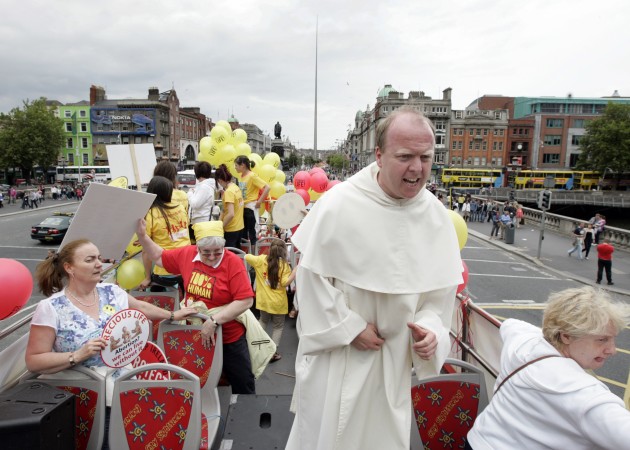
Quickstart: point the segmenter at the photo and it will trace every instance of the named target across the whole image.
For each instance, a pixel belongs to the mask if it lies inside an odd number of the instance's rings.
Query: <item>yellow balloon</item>
[[[208,162],[209,164],[213,164],[212,159],[208,153],[201,153],[201,151],[197,157],[198,162],[199,161]]]
[[[224,129],[231,135],[232,131],[231,125],[225,120],[220,120],[216,122],[215,126],[221,127]]]
[[[142,246],[140,244],[136,233],[135,235],[135,232],[131,240],[126,248],[126,251],[129,256],[132,256],[138,253],[142,250]]]
[[[117,270],[117,274],[116,275],[119,286],[127,290],[135,289],[145,278],[145,272],[143,264],[139,259],[130,259],[121,264]]]
[[[280,197],[284,194],[286,193],[286,188],[284,184],[278,181],[275,180],[270,183],[270,195],[274,198],[276,199]]]
[[[319,193],[309,188],[308,192],[310,197],[310,200],[313,202],[317,201],[323,194],[324,193]]]
[[[209,163],[216,166],[218,165],[218,154],[220,149],[219,145],[214,142],[212,142],[212,144],[207,154],[209,158]]]
[[[234,165],[234,160],[236,157],[236,151],[232,145],[227,144],[218,150],[216,157],[217,161],[217,165],[224,164],[229,167]]]
[[[247,139],[247,135],[246,131],[241,128],[236,128],[232,133],[233,141],[237,144],[246,143]]]
[[[249,156],[251,153],[251,148],[249,144],[245,143],[237,143],[235,146],[237,155],[242,155]]]
[[[253,161],[256,165],[257,166],[261,166],[264,164],[260,155],[256,153],[251,153],[248,157],[250,161]]]
[[[206,136],[201,139],[199,143],[199,148],[200,152],[205,153],[209,151],[212,144],[212,138],[208,136]]]
[[[278,154],[273,152],[270,152],[265,155],[263,159],[263,164],[267,164],[271,165],[276,169],[279,167],[280,163],[280,158]]]
[[[276,173],[276,169],[271,165],[262,165],[258,170],[258,175],[267,183],[269,183],[274,180]]]
[[[465,247],[468,237],[468,232],[467,225],[463,218],[456,212],[451,210],[446,210],[450,218],[454,225],[458,241],[460,251]]]
[[[274,179],[274,181],[279,181],[277,182],[284,183],[286,180],[286,174],[281,170],[276,170],[276,175]]]
[[[213,141],[220,147],[223,145],[225,145],[230,134],[225,128],[219,126],[215,126],[211,131],[211,136]]]

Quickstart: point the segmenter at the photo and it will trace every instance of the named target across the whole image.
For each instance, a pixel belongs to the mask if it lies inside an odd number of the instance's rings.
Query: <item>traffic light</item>
[[[547,210],[550,208],[551,204],[551,198],[552,192],[548,190],[543,190],[538,193],[538,206],[540,209]]]
[[[511,202],[515,201],[515,191],[510,191],[509,194],[509,201]]]

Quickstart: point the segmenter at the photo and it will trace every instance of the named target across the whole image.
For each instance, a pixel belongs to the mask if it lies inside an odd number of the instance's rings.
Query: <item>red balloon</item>
[[[332,180],[328,182],[327,189],[326,189],[327,191],[331,189],[334,186],[341,183],[341,181],[339,180]]]
[[[296,190],[302,189],[306,191],[310,188],[311,182],[311,176],[308,172],[304,171],[298,171],[294,176],[293,180],[293,184]]]
[[[317,172],[311,175],[311,189],[316,192],[323,193],[327,188],[329,180],[326,174],[322,171],[323,172]]]
[[[30,298],[33,288],[33,280],[29,269],[21,263],[12,259],[0,258],[0,288],[3,293],[0,299],[0,320],[7,318],[18,312]]]
[[[461,293],[466,287],[468,282],[469,276],[469,270],[465,262],[462,259],[463,272],[462,270],[463,283],[459,284],[457,288],[457,294]]]
[[[301,196],[306,206],[310,203],[310,196],[307,190],[299,189],[298,189],[294,192]]]

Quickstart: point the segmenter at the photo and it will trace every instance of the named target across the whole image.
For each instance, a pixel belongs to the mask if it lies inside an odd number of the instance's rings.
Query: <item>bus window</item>
[[[180,186],[194,186],[196,183],[196,179],[195,174],[193,170],[184,170],[186,171],[182,171],[178,172],[177,177],[178,182]]]

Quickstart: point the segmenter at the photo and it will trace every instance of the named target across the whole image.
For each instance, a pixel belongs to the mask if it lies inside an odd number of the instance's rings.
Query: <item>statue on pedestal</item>
[[[281,134],[282,128],[279,122],[279,121],[275,124],[274,129],[274,134],[276,139],[281,139]]]

